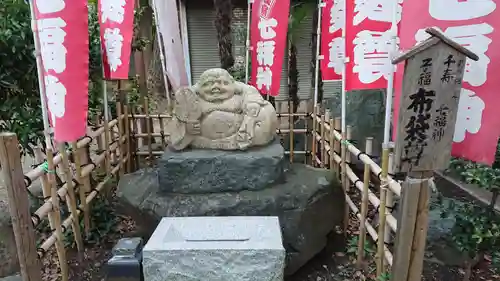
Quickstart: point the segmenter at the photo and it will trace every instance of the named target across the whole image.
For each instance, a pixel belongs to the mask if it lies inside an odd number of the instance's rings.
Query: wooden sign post
[[[431,28],[426,30],[431,37],[394,60],[393,64],[405,61],[405,67],[402,94],[399,107],[398,127],[396,136],[395,159],[395,172],[407,173],[402,196],[402,213],[405,214],[398,223],[398,229],[396,237],[395,257],[392,269],[392,280],[405,281],[414,281],[421,280],[426,236],[427,237],[429,197],[429,182],[433,175],[433,170],[447,168],[451,157],[451,151],[464,70],[467,58],[478,61],[478,56],[451,40],[435,29]]]

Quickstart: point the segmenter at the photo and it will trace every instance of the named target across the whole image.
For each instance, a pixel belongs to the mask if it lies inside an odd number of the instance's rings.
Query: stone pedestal
[[[287,252],[285,274],[292,274],[322,250],[326,244],[328,234],[333,230],[334,226],[342,223],[344,207],[344,195],[341,187],[336,180],[328,179],[332,172],[322,169],[317,169],[301,164],[287,164],[282,147],[277,142],[266,147],[256,148],[243,152],[206,151],[198,150],[179,152],[166,152],[157,168],[138,171],[121,177],[118,189],[118,194],[127,209],[140,215],[141,219],[148,221],[165,217],[235,216],[275,216],[279,218],[285,248]]]
[[[246,151],[231,151],[195,149],[178,152],[167,150],[158,163],[158,177],[160,190],[164,192],[181,193],[205,193],[250,190],[261,190],[268,187],[282,177],[285,161],[283,148],[277,140],[271,144],[263,147],[254,147]]]
[[[146,281],[189,280],[224,281],[254,280],[259,281],[282,281],[285,256],[285,251],[282,245],[281,233],[278,218],[272,217],[187,217],[185,218],[163,218],[145,247],[143,253],[143,268]]]

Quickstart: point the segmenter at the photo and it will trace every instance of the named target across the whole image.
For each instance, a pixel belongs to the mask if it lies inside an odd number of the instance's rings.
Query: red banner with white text
[[[73,142],[86,135],[88,104],[88,76],[89,60],[88,25],[88,15],[87,0],[33,0],[36,21],[35,40],[38,40],[43,68],[43,76],[38,79],[43,79],[48,110],[48,116],[55,133],[54,139],[59,142]]]
[[[325,5],[322,9],[321,36],[320,52],[323,58],[320,62],[322,78],[323,81],[340,80],[342,77],[342,73],[345,44],[341,34],[345,24],[345,0],[324,0]]]
[[[100,30],[101,45],[103,60],[104,75],[105,79],[128,79],[131,51],[131,46],[133,35],[134,9],[134,4],[135,0],[99,0],[98,5],[98,10]]]
[[[379,89],[387,87],[387,79],[393,69],[390,58],[390,53],[392,49],[390,30],[393,18],[395,1],[397,1],[397,18],[398,24],[401,17],[402,8],[401,4],[403,0],[372,0],[368,1],[346,1],[346,20],[345,24],[346,34],[346,55],[349,59],[346,68],[346,91],[369,89]]]
[[[251,55],[252,66],[250,83],[256,87],[261,94],[275,96],[279,94],[282,71],[286,46],[290,0],[255,0],[252,6],[252,13],[250,43],[252,52]]]
[[[452,155],[487,164],[493,164],[498,139],[500,135],[500,117],[497,106],[500,101],[498,90],[500,86],[500,80],[497,76],[500,70],[500,9],[493,0],[476,1],[458,0],[431,0],[427,1],[415,0],[405,0],[400,36],[402,50],[408,49],[427,38],[428,34],[423,30],[428,27],[437,27],[448,37],[477,54],[480,58],[477,62],[467,59],[463,81],[463,87],[459,102]],[[394,120],[398,120],[398,107],[401,90],[403,67],[400,67],[396,77],[396,88]]]

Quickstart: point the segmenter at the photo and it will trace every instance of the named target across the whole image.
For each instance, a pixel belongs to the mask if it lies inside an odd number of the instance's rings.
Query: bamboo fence
[[[29,280],[41,280],[39,272],[33,271],[25,272],[30,266],[22,266],[24,258],[27,265],[29,260],[34,261],[33,255],[41,257],[54,246],[56,248],[62,280],[69,280],[68,262],[63,241],[65,233],[71,230],[81,260],[84,248],[84,234],[88,234],[91,228],[90,209],[94,199],[101,193],[105,191],[112,178],[117,177],[130,170],[131,154],[129,150],[129,129],[127,107],[117,103],[117,118],[108,123],[98,120],[96,125],[88,135],[75,142],[67,144],[63,143],[57,145],[57,153],[49,146],[44,156],[40,148],[36,148],[36,160],[40,163],[31,170],[26,172],[22,171],[20,154],[17,149],[19,144],[14,134],[3,133],[0,137],[0,158],[3,167],[8,167],[11,162],[10,174],[7,169],[3,169],[7,179],[7,189],[18,192],[9,197],[13,222],[19,225],[22,231],[15,233],[16,241],[22,241],[29,237],[35,238],[35,229],[47,220],[50,226],[51,232],[47,237],[38,242],[40,246],[34,251],[29,249],[17,243],[19,256],[21,263],[21,274]],[[42,185],[43,202],[37,210],[27,216],[21,216],[17,215],[29,206],[28,196],[34,194],[30,187],[38,179]],[[106,175],[92,185],[95,172],[102,172]],[[64,203],[69,211],[68,217],[63,217],[60,211]],[[83,229],[80,229],[80,218],[83,218]],[[65,179],[61,184],[59,179]],[[16,186],[16,182],[23,187]],[[35,245],[36,241],[30,241]]]
[[[29,215],[28,230],[41,224],[43,220],[48,220],[52,232],[37,248],[38,257],[42,257],[51,247],[56,246],[63,281],[68,280],[68,264],[62,236],[71,229],[79,253],[83,251],[83,233],[89,233],[91,217],[89,210],[93,201],[105,188],[112,178],[137,170],[142,164],[153,165],[155,158],[162,154],[168,143],[167,125],[171,116],[167,114],[153,114],[149,112],[147,98],[141,110],[117,104],[117,118],[111,121],[102,123],[100,118],[95,119],[96,126],[87,136],[68,146],[59,145],[56,155],[49,148],[45,159],[38,150],[40,165],[29,171],[21,174],[25,192],[12,198],[14,209],[20,210],[18,197],[28,196],[30,183],[40,179],[43,189],[44,203],[33,213]],[[391,245],[392,235],[398,228],[398,222],[391,212],[394,197],[401,197],[401,184],[390,175],[384,180],[382,168],[372,159],[373,139],[367,137],[364,152],[355,146],[351,140],[351,127],[347,125],[347,132],[340,132],[341,120],[330,115],[324,108],[312,107],[311,101],[304,101],[297,113],[293,112],[290,102],[276,103],[280,124],[277,132],[287,150],[291,162],[301,162],[317,167],[329,169],[338,176],[344,190],[346,216],[344,222],[345,231],[351,219],[356,219],[359,223],[359,244],[357,256],[357,263],[360,267],[366,259],[363,247],[368,235],[377,245],[377,254],[375,258],[378,265],[393,265],[395,246]],[[369,210],[378,211],[381,223],[375,224],[368,216]],[[355,169],[352,162],[356,159],[362,163],[365,169],[361,174]],[[91,178],[96,173],[105,174],[104,178],[92,186]],[[68,206],[69,216],[63,219],[59,211],[64,203]],[[0,159],[3,165],[13,153],[2,155],[2,146],[0,146]],[[64,178],[65,182],[56,185],[56,176]],[[301,150],[296,150],[297,139],[302,139]],[[79,218],[83,217],[83,229],[79,229]],[[34,236],[31,229],[32,233],[21,233],[23,237]]]

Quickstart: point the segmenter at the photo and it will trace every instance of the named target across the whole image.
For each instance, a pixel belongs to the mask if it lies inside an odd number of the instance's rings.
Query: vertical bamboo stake
[[[124,173],[124,165],[123,161],[125,156],[124,153],[125,150],[124,147],[125,146],[122,141],[123,131],[123,121],[125,121],[121,118],[125,116],[122,115],[122,104],[119,100],[116,104],[118,129],[118,139],[117,152],[119,149],[119,164],[118,162],[119,169],[119,173],[118,171],[119,176],[118,179],[122,177]]]
[[[131,161],[130,144],[131,140],[130,133],[130,125],[129,112],[128,99],[126,95],[125,93],[124,95],[123,83],[126,81],[119,81],[120,89],[120,95],[122,100],[124,119],[123,118],[124,126],[125,142],[124,149],[124,153],[125,157],[127,157],[125,169],[126,173],[130,173],[131,171]]]
[[[317,142],[316,138],[317,130],[317,115],[318,109],[317,105],[313,105],[312,124],[312,144],[311,142],[312,148],[312,153],[311,162],[313,167],[316,167],[317,165],[316,159],[317,149]]]
[[[90,221],[87,204],[86,203],[86,195],[85,193],[86,189],[82,180],[81,157],[82,156],[81,149],[78,148],[76,142],[72,142],[71,145],[73,151],[74,161],[76,168],[76,172],[75,176],[76,182],[80,185],[78,189],[80,201],[80,205],[82,205],[84,220],[84,229],[85,233],[89,233],[90,229]]]
[[[166,148],[165,134],[164,127],[163,119],[160,114],[158,114],[158,118],[160,127],[160,131],[161,139],[162,150],[165,150]]]
[[[369,164],[365,164],[364,167],[363,188],[361,208],[361,215],[360,230],[358,242],[357,262],[357,266],[361,269],[364,258],[364,247],[366,239],[366,225],[365,225],[368,208],[368,195],[369,187],[371,172]],[[372,151],[373,141],[373,137],[366,138],[365,151],[366,154],[371,155]]]
[[[36,246],[35,233],[29,211],[30,204],[26,187],[24,180],[19,149],[18,139],[14,133],[0,133],[0,163],[3,173],[3,178],[5,182],[9,201],[9,207],[16,244],[17,254],[19,260],[21,276],[24,281],[37,281],[41,280],[41,265],[37,255]]]
[[[330,128],[329,135],[329,142],[330,146],[329,157],[329,168],[333,174],[334,172],[335,174],[335,154],[334,150],[335,140],[334,132],[335,122],[333,118],[330,118],[329,121]]]
[[[377,277],[381,276],[385,270],[384,267],[385,258],[384,257],[384,243],[386,220],[386,197],[388,181],[387,177],[388,173],[388,169],[389,147],[384,145],[382,153],[382,163],[380,194],[379,217],[378,235],[376,260],[377,264]]]
[[[310,101],[308,100],[304,103],[306,103],[306,112],[307,114],[304,121],[305,125],[305,131],[306,131],[304,135],[304,145],[306,154],[305,155],[304,160],[304,164],[307,164],[309,148],[308,141],[309,128],[310,128],[309,124],[310,122],[309,115],[311,111],[310,112],[310,107],[309,105]]]
[[[133,106],[132,111],[132,123],[133,127],[132,136],[131,152],[133,153],[134,159],[134,170],[135,170],[139,168],[139,158],[140,156],[136,153],[138,150],[138,143],[139,145],[138,139],[135,135],[139,132],[138,129],[138,124],[136,118],[134,118],[137,108]]]
[[[290,156],[289,154],[290,163],[293,163],[294,157],[294,124],[293,107],[292,102],[290,99],[288,102],[289,123],[289,127],[290,131],[289,135],[290,149]]]
[[[87,237],[90,233],[91,226],[90,213],[91,207],[86,201],[86,197],[85,200],[81,202],[83,208],[84,214],[87,214],[87,216],[84,216],[84,223]],[[91,160],[89,153],[89,150],[85,148],[86,149],[81,149],[81,153],[79,158],[81,167],[88,165]],[[82,178],[83,184],[84,185],[79,187],[84,190],[84,194],[85,196],[91,192],[91,183],[90,178],[91,174]],[[97,169],[96,165],[93,169]],[[88,229],[87,227],[88,224]]]
[[[72,227],[75,241],[77,245],[78,252],[81,254],[84,249],[83,246],[83,242],[80,229],[78,210],[77,209],[76,197],[74,189],[74,184],[72,175],[69,164],[68,155],[65,147],[65,143],[59,143],[59,150],[61,154],[62,158],[62,165],[65,176],[66,183],[67,189],[66,201],[70,211],[73,217],[72,223]]]
[[[61,270],[62,281],[68,281],[69,279],[68,273],[69,274],[67,261],[66,256],[65,248],[64,248],[62,231],[61,222],[60,209],[59,196],[57,193],[57,187],[55,184],[55,169],[53,161],[53,151],[49,141],[47,144],[46,154],[47,156],[47,172],[49,185],[51,189],[52,208],[53,216],[54,227],[57,239],[55,244]]]
[[[334,121],[334,130],[338,132],[342,131],[341,130],[341,117],[336,117]],[[334,150],[335,154],[340,155],[341,155],[341,141],[339,141],[335,140],[334,145]],[[340,180],[341,180],[341,162],[339,166],[339,164],[335,164],[335,170],[337,175],[337,179]],[[344,161],[344,158],[342,158],[342,161]]]
[[[153,158],[152,151],[152,137],[151,133],[152,133],[150,129],[152,128],[151,124],[151,120],[149,112],[149,98],[147,95],[144,100],[145,102],[144,106],[146,117],[146,127],[148,138],[147,136],[148,146],[148,158],[149,156],[147,163],[150,168],[152,165]]]
[[[350,182],[347,176],[347,163],[350,163],[350,153],[347,148],[351,139],[351,135],[352,127],[350,126],[346,126],[346,132],[343,132],[342,150],[341,154],[343,154],[342,169],[342,183],[346,194],[349,194],[350,190]],[[346,201],[345,207],[344,228],[344,235],[347,235],[347,231],[349,223],[349,207]]]
[[[103,148],[103,139],[101,134],[99,134],[95,136],[96,141],[99,153],[105,153],[104,149]],[[99,113],[96,115],[95,122],[98,130],[101,126],[101,117]],[[97,167],[99,172],[104,173],[105,173],[106,168],[105,164],[104,166],[100,165],[100,167]]]
[[[393,194],[391,190],[387,188],[386,199],[386,209],[390,209],[392,214],[392,209],[394,205],[393,198]],[[394,153],[389,153],[388,162],[388,173],[391,174],[395,171],[393,169],[394,157]],[[390,243],[391,237],[391,232],[390,227],[387,223],[386,225],[386,229],[384,238],[384,242],[386,243]]]
[[[325,125],[326,115],[326,111],[321,114],[321,124],[320,128],[321,138],[321,167],[324,168],[326,163],[326,159],[325,152],[326,151],[325,146],[325,132],[326,134]]]
[[[47,174],[43,173],[40,178],[41,180],[42,188],[42,192],[44,199],[45,202],[47,198],[50,198],[50,192],[51,194],[50,186],[48,180]],[[44,157],[40,146],[37,146],[34,151],[35,157],[35,161],[38,163],[46,162]],[[48,215],[49,224],[52,230],[53,228],[54,230],[53,221],[53,215],[51,211]]]

